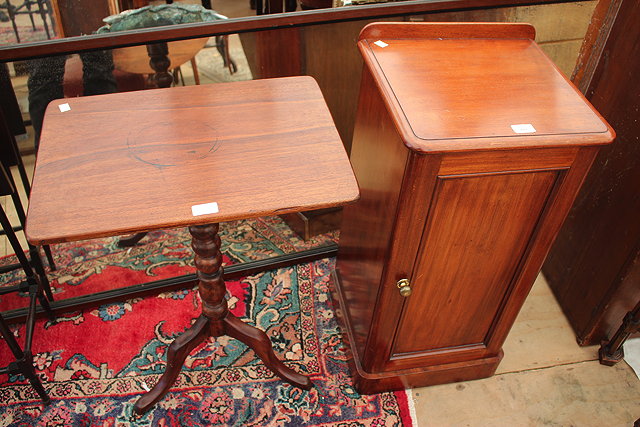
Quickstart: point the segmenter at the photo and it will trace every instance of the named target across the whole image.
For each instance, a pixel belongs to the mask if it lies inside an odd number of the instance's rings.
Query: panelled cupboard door
[[[411,279],[412,293],[405,301],[392,348],[391,360],[401,361],[404,356],[412,356],[409,365],[422,365],[429,356],[437,356],[446,351],[450,362],[455,360],[455,354],[486,350],[491,337],[492,327],[499,310],[511,287],[518,266],[526,251],[528,243],[558,177],[558,171],[540,171],[536,172],[520,172],[489,175],[459,175],[438,177],[429,220],[425,228]],[[421,319],[422,327],[416,328],[415,319]],[[397,362],[386,367],[394,367],[403,363]]]

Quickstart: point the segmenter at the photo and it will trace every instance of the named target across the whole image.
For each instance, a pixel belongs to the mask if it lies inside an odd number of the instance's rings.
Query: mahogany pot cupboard
[[[600,146],[614,140],[614,131],[534,43],[534,28],[526,24],[442,24],[377,23],[364,27],[358,42],[364,65],[351,157],[351,161],[361,190],[361,201],[344,209],[335,281],[339,317],[351,354],[351,367],[357,389],[365,394],[394,389],[481,378],[493,375],[503,355],[501,347],[539,271],[549,249]]]

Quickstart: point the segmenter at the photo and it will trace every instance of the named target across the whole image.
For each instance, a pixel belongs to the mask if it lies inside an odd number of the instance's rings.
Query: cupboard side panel
[[[428,217],[428,211],[431,204],[442,159],[440,155],[427,155],[411,152],[404,175],[401,194],[399,199],[396,218],[387,261],[383,274],[381,285],[368,339],[366,354],[363,360],[363,369],[370,373],[383,371],[392,348],[392,341],[406,298],[402,296],[397,286],[397,282],[402,279],[410,278],[416,256],[421,243],[421,234]]]
[[[549,252],[570,209],[599,149],[598,147],[580,147],[572,166],[563,177],[552,197],[544,215],[542,222],[536,231],[529,254],[518,275],[517,282],[504,308],[501,312],[489,341],[490,350],[495,351],[501,348],[533,284],[542,267],[543,263]]]
[[[637,20],[640,15],[640,2],[629,0],[615,0],[616,8],[607,9],[604,0],[599,23],[592,23],[588,30],[601,38],[594,46],[583,44],[584,57],[580,71],[588,74],[576,77],[587,98],[617,132],[617,139],[612,145],[602,148],[550,253],[543,270],[550,286],[575,332],[580,345],[593,345],[613,334],[626,312],[632,309],[640,297],[640,282],[632,283],[624,279],[626,264],[636,256],[640,242],[640,194],[638,190],[640,179],[640,122],[638,118],[640,107],[640,27]],[[604,31],[601,27],[603,19],[610,31]]]
[[[345,302],[346,315],[352,328],[354,344],[360,355],[364,354],[368,334],[386,260],[388,256],[388,249],[394,227],[396,212],[408,151],[398,136],[381,99],[375,88],[369,71],[365,69],[363,73],[358,112],[351,154],[351,163],[359,185],[361,195],[359,201],[344,208],[337,265],[341,280],[342,297]]]

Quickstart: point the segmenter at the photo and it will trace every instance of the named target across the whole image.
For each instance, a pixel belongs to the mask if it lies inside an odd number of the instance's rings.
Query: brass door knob
[[[400,279],[396,284],[399,289],[401,296],[406,297],[410,296],[412,292],[410,285],[410,283],[408,279]]]

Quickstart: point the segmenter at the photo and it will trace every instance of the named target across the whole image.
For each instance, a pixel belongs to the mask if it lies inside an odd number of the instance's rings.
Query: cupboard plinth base
[[[391,391],[473,380],[491,377],[495,372],[503,356],[502,350],[497,356],[476,360],[430,366],[415,369],[372,374],[363,371],[356,353],[351,348],[351,356],[348,362],[355,388],[361,394],[366,395]]]
[[[334,270],[330,285],[331,293],[338,323],[345,343],[347,354],[347,360],[355,388],[361,394],[365,395],[398,390],[486,378],[494,374],[503,356],[502,349],[497,355],[484,358],[425,366],[409,369],[371,373],[364,370],[353,338],[353,330],[347,314],[344,296],[338,272]]]

